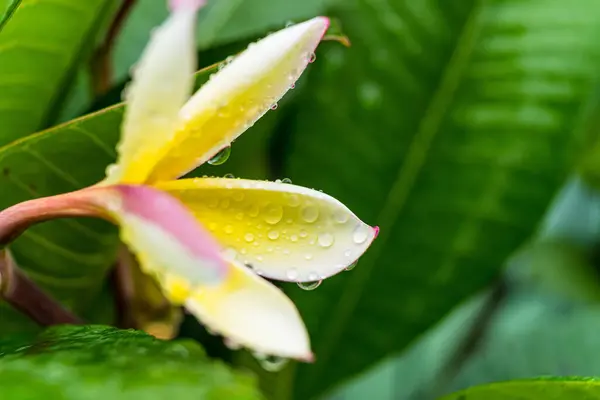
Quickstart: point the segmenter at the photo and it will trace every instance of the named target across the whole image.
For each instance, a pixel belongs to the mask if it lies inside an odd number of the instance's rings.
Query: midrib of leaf
[[[340,306],[331,317],[319,340],[317,353],[320,361],[312,369],[311,379],[304,384],[309,385],[321,375],[321,366],[325,366],[335,347],[336,338],[340,335],[358,302],[361,298],[362,292],[374,268],[389,237],[386,232],[390,232],[392,227],[401,215],[414,183],[420,172],[427,158],[430,146],[439,131],[441,121],[453,100],[454,93],[459,84],[464,67],[468,61],[479,31],[479,18],[484,0],[480,0],[472,9],[459,37],[454,51],[450,59],[437,91],[433,95],[430,106],[419,123],[420,127],[411,144],[405,161],[400,168],[377,220],[382,221],[388,221],[387,225],[382,225],[380,234],[372,250],[373,254],[365,264],[355,270],[347,283],[343,294],[339,302]]]
[[[15,0],[10,4],[8,4],[8,8],[6,9],[5,13],[0,20],[0,32],[4,26],[10,19],[12,15],[17,8],[21,2],[23,0]]]

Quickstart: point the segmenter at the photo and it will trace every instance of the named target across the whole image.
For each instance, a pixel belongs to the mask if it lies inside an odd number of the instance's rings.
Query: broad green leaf
[[[298,22],[322,14],[327,5],[340,0],[304,0],[300,1],[242,0],[209,0],[208,4],[199,14],[197,35],[199,48],[203,50],[215,46],[263,35],[269,30],[282,29],[288,21]],[[127,76],[129,68],[134,65],[148,40],[151,30],[161,22],[167,16],[167,10],[164,1],[148,0],[138,0],[117,42],[114,61],[116,79],[120,80]]]
[[[64,96],[72,81],[80,62],[84,61],[84,57],[90,54],[96,42],[98,33],[119,3],[114,0],[93,0],[79,1],[57,0],[42,1],[32,0],[21,0],[14,3],[12,7],[16,7],[0,28],[0,145],[6,144],[23,136],[45,127],[55,118]]]
[[[503,307],[499,309],[485,330],[477,347],[461,367],[446,387],[440,387],[441,393],[448,393],[475,385],[508,380],[532,378],[542,376],[600,376],[600,362],[598,358],[588,356],[600,352],[600,339],[597,333],[600,328],[600,307],[572,303],[534,291],[530,288],[523,288],[522,293],[516,292],[509,297]],[[435,384],[435,380],[430,383],[430,387]]]
[[[346,203],[363,220],[382,229],[379,237],[354,270],[325,281],[318,289],[307,293],[291,285],[287,291],[300,309],[311,333],[317,364],[293,366],[271,380],[265,377],[265,387],[288,386],[275,390],[283,394],[294,388],[294,398],[307,399],[318,395],[395,352],[399,352],[458,303],[491,281],[507,258],[535,229],[552,197],[566,177],[584,141],[592,83],[597,76],[600,47],[597,40],[600,3],[593,0],[578,0],[568,3],[544,0],[516,0],[464,1],[356,0],[339,9],[337,15],[353,44],[349,50],[337,45],[317,54],[316,68],[310,71],[308,89],[293,122],[288,125],[291,136],[286,173],[295,183],[321,189]]]
[[[590,400],[600,398],[600,380],[593,378],[577,378],[568,377],[564,378],[545,379],[496,383],[468,389],[443,398],[442,400],[542,400]]]
[[[256,389],[253,377],[233,371],[223,363],[210,360],[198,344],[188,340],[169,342],[158,340],[142,332],[130,330],[125,331],[103,326],[64,326],[47,330],[32,341],[20,337],[0,344],[0,382],[3,398],[18,399],[58,399],[62,400],[99,399],[130,399],[139,397],[147,400],[172,398],[180,400],[193,399],[240,399],[255,400],[263,398]]]

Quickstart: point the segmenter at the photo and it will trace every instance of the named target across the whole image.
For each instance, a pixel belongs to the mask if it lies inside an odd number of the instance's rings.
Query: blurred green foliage
[[[355,269],[328,280],[315,291],[305,292],[290,284],[282,287],[297,304],[309,329],[318,362],[310,366],[291,363],[277,374],[264,371],[246,354],[220,348],[196,325],[181,333],[201,341],[208,351],[256,372],[265,396],[275,399],[430,399],[479,384],[544,376],[600,376],[600,366],[593,355],[600,350],[598,255],[600,204],[597,190],[600,158],[597,141],[600,11],[598,0],[419,0],[213,0],[202,12],[198,22],[198,47],[202,66],[224,59],[268,32],[321,13],[333,17],[353,45],[349,48],[327,41],[318,48],[317,60],[284,100],[234,144],[231,160],[221,167],[203,166],[192,174],[226,175],[263,179],[290,178],[297,184],[321,189],[344,202],[367,223],[381,226],[381,236]],[[114,42],[109,87],[98,92],[97,50],[122,3],[118,0],[1,0],[0,15],[0,206],[84,187],[100,179],[114,155],[122,111],[118,106],[60,125],[56,123],[120,102],[120,93],[154,26],[167,15],[164,1],[137,0]],[[100,222],[63,220],[45,224],[27,231],[11,248],[23,270],[77,313],[94,322],[111,323],[115,314],[107,277],[117,242],[114,228]],[[597,382],[566,379],[526,380],[467,389],[448,399],[597,398]],[[31,356],[0,360],[0,382],[17,377],[14,365],[34,375],[65,367],[65,379],[79,380],[78,368],[66,367],[49,354],[42,369]],[[38,331],[25,317],[3,305],[0,309],[0,330],[4,335]],[[221,374],[223,390],[234,390],[238,382],[220,365],[213,370],[201,355],[198,370],[182,365],[182,371]],[[165,375],[165,394],[194,388],[188,380],[178,389],[175,375]],[[111,360],[99,359],[88,368],[109,369]],[[90,343],[117,333],[98,330]],[[33,392],[23,391],[11,398],[25,398]]]

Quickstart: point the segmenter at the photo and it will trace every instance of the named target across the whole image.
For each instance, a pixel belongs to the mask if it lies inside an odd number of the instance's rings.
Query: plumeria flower
[[[308,361],[313,358],[306,329],[294,304],[276,287],[263,278],[295,282],[319,281],[346,269],[362,255],[376,236],[378,230],[365,224],[339,201],[318,191],[286,183],[220,178],[176,179],[215,156],[271,108],[295,82],[314,56],[314,51],[329,26],[328,18],[320,17],[283,29],[251,45],[217,73],[191,97],[196,67],[194,35],[195,17],[200,1],[171,1],[171,15],[152,37],[137,67],[126,97],[127,105],[116,164],[107,169],[106,179],[90,188],[45,199],[46,209],[62,215],[100,215],[120,225],[121,240],[136,254],[142,271],[154,278],[171,303],[182,305],[210,329],[236,343],[262,353]],[[5,221],[11,209],[3,211]]]

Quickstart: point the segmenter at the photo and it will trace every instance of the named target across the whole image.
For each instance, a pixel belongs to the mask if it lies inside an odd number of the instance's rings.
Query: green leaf
[[[79,65],[85,56],[90,54],[101,28],[118,3],[114,0],[88,0],[80,2],[61,0],[42,1],[32,0],[21,0],[14,3],[12,12],[0,27],[0,146],[5,144],[49,125],[55,117]]]
[[[443,400],[537,400],[543,399],[546,400],[588,400],[600,398],[600,380],[592,378],[574,378],[569,377],[565,378],[544,379],[496,383],[468,389],[443,398]]]
[[[268,0],[209,0],[208,4],[200,13],[198,21],[197,41],[200,49],[207,49],[211,47],[254,37],[265,34],[269,29],[281,29],[289,21],[297,22],[308,19],[323,13],[327,5],[339,0],[272,1]],[[114,61],[115,75],[118,80],[125,78],[130,67],[135,64],[148,40],[151,30],[163,21],[167,14],[167,10],[164,3],[153,0],[138,0],[125,27],[117,42]]]
[[[597,39],[600,4],[592,0],[569,2],[538,0],[445,1],[357,0],[336,13],[353,44],[349,50],[339,46],[323,47],[309,76],[308,89],[289,130],[292,135],[284,174],[298,184],[319,188],[343,201],[366,222],[382,227],[380,236],[355,269],[325,281],[316,291],[306,292],[291,286],[287,290],[307,322],[318,362],[311,366],[301,365],[271,379],[265,378],[265,387],[294,384],[294,398],[305,399],[317,396],[394,352],[402,350],[461,301],[490,282],[510,254],[533,233],[553,195],[562,184],[584,142],[586,122],[590,112],[591,84],[596,77],[600,50]]]
[[[97,399],[130,399],[138,397],[149,400],[171,398],[184,400],[189,399],[244,399],[253,400],[262,398],[250,376],[230,370],[225,364],[210,360],[196,343],[187,340],[170,342],[158,340],[142,332],[130,330],[125,331],[103,326],[65,326],[50,329],[39,335],[33,342],[20,338],[0,344],[0,383],[3,397],[14,399],[58,399],[62,400]]]

